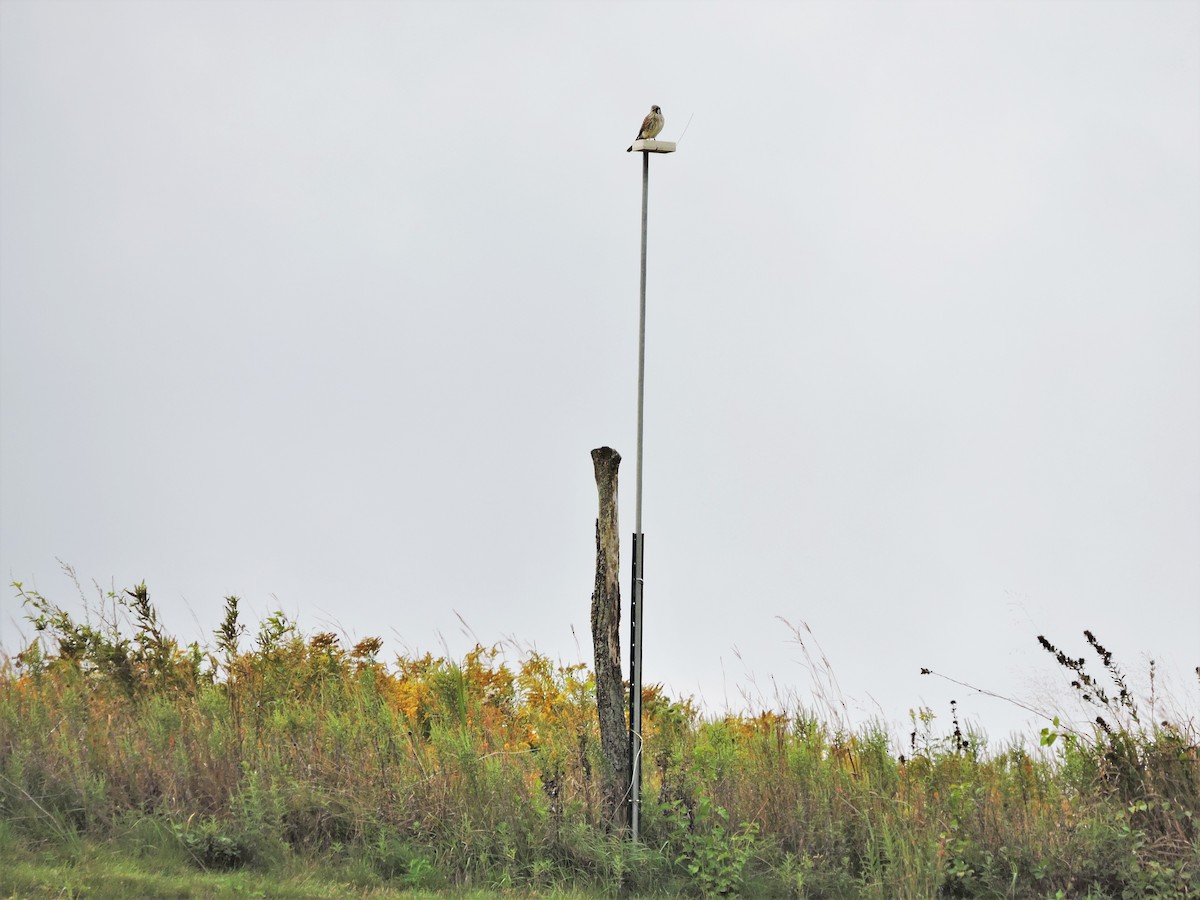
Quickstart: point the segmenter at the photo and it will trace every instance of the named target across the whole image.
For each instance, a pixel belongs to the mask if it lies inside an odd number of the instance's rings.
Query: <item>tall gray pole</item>
[[[643,152],[643,182],[641,216],[640,302],[638,377],[637,434],[635,530],[640,536],[642,523],[642,466],[645,345],[646,295],[648,204],[649,152]]]
[[[630,731],[631,766],[630,777],[630,819],[632,841],[639,840],[641,784],[642,737],[642,642],[643,558],[642,509],[643,437],[647,248],[649,152],[643,151],[643,181],[641,216],[640,300],[637,417],[635,527],[633,546],[631,614]]]
[[[677,149],[674,142],[638,140],[628,149],[643,152],[641,226],[640,298],[637,419],[635,530],[633,537],[632,558],[630,702],[629,729],[630,751],[629,789],[631,836],[635,842],[639,840],[642,762],[642,681],[644,542],[642,531],[643,419],[644,399],[647,250],[649,159],[651,153],[673,153]]]

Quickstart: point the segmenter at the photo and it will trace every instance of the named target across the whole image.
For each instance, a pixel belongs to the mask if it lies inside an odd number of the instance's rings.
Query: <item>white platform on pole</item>
[[[660,153],[671,153],[676,151],[676,143],[663,141],[649,140],[637,140],[632,145],[632,151]]]

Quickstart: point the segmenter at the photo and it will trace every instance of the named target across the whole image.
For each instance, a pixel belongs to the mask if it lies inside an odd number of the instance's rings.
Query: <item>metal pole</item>
[[[649,161],[650,153],[643,150],[643,181],[641,223],[640,305],[639,336],[636,471],[635,531],[633,543],[633,578],[631,605],[630,739],[630,818],[632,839],[636,842],[639,838],[641,786],[642,729],[642,649],[643,553],[644,537],[642,533],[643,418],[645,357],[646,284]]]
[[[642,528],[641,514],[642,486],[643,412],[644,388],[645,348],[647,232],[648,208],[649,152],[643,150],[643,183],[641,217],[640,303],[638,380],[637,430],[636,493],[635,530],[640,536]]]

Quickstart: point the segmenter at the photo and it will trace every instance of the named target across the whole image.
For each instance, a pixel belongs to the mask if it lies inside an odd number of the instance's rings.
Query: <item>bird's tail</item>
[[[627,148],[627,152],[631,152],[632,150],[632,144],[631,146]]]

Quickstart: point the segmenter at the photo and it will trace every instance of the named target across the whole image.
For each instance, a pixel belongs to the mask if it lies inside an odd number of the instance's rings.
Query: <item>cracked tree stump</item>
[[[629,825],[628,795],[629,739],[625,710],[625,694],[622,676],[620,640],[619,533],[617,494],[620,454],[611,448],[603,447],[591,451],[599,497],[599,516],[596,522],[596,552],[595,585],[591,603],[591,627],[593,641],[597,706],[602,752],[605,763],[602,785],[602,801],[604,820],[608,831],[624,831]]]

